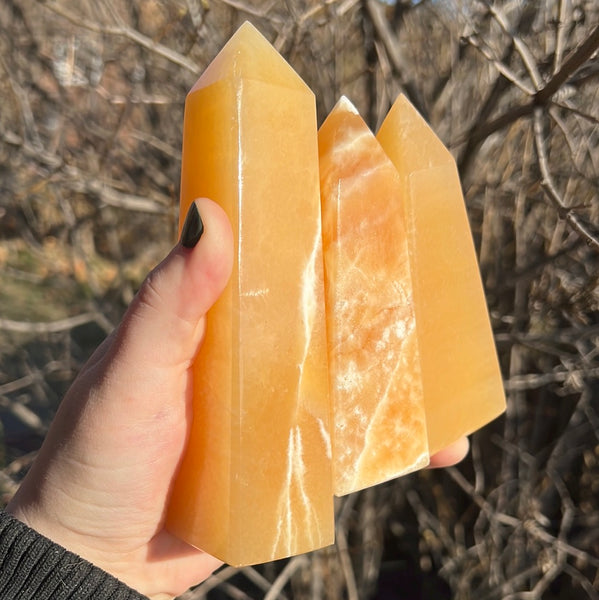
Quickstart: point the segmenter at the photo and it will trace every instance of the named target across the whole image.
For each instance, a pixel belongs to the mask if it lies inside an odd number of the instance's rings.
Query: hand
[[[217,205],[206,199],[196,201],[206,231],[193,249],[178,244],[164,261],[149,275],[118,327],[102,344],[87,363],[65,397],[35,463],[6,510],[42,534],[102,568],[140,592],[157,600],[174,596],[205,579],[222,562],[172,536],[163,527],[166,504],[172,482],[183,453],[190,422],[191,400],[191,365],[204,331],[204,315],[225,287],[232,268],[233,254],[232,232],[227,217]],[[467,441],[460,441],[431,459],[431,466],[445,466],[460,461],[468,450]]]
[[[223,290],[230,275],[233,258],[232,232],[226,214],[214,203],[203,198],[196,202],[206,229],[196,247],[188,250],[179,243],[160,265],[149,275],[118,327],[95,352],[74,383],[62,403],[36,461],[7,510],[34,529],[110,573],[138,591],[156,599],[175,596],[205,578],[222,563],[182,542],[163,529],[163,520],[170,487],[184,448],[189,424],[191,400],[190,366],[204,331],[204,315]]]
[[[464,436],[446,448],[431,456],[430,461],[429,468],[439,468],[453,465],[464,459],[469,450],[469,440]]]

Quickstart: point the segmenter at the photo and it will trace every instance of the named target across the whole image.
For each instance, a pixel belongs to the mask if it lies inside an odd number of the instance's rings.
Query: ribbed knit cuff
[[[5,512],[0,512],[0,599],[5,600],[126,600],[148,600],[146,597],[133,590],[109,574],[46,538]]]

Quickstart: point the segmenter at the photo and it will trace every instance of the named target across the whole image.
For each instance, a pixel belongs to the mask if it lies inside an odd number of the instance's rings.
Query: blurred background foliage
[[[183,106],[186,92],[236,28],[247,18],[256,25],[315,91],[321,121],[343,93],[352,100],[375,131],[398,92],[406,93],[452,151],[459,167],[505,381],[508,404],[506,415],[472,437],[472,455],[459,467],[416,474],[339,500],[336,546],[286,561],[238,570],[227,567],[183,598],[484,599],[599,598],[599,86],[599,4],[594,0],[468,0],[379,2],[374,0],[2,0],[0,11],[0,414],[2,429],[0,489],[6,502],[33,459],[60,398],[91,351],[114,326],[148,270],[165,254],[175,240]]]

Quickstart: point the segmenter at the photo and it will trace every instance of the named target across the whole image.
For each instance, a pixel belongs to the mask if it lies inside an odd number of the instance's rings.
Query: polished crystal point
[[[342,98],[328,116],[319,131],[321,192],[331,398],[333,405],[333,469],[335,494],[341,495],[374,485],[425,466],[429,462],[413,292],[399,175],[373,134],[347,98]]]
[[[186,100],[181,185],[181,216],[195,197],[209,197],[224,207],[234,228],[236,262],[226,291],[207,315],[205,340],[193,366],[193,419],[188,446],[174,485],[166,522],[167,528],[185,541],[233,565],[260,563],[308,551],[333,543],[334,534],[328,386],[315,99],[309,88],[254,27],[247,23],[238,30],[193,87]]]
[[[505,410],[505,395],[475,251],[455,161],[430,127],[403,95],[393,105],[376,136],[397,169],[401,183],[414,285],[415,311],[421,362],[429,446],[431,453],[439,451],[459,438],[480,428]]]

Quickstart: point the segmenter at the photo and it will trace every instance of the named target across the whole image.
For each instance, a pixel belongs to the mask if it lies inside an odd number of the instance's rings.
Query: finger
[[[458,463],[465,458],[469,450],[469,443],[468,438],[464,437],[430,457],[430,461],[429,468],[438,468],[450,466]]]
[[[222,292],[230,276],[233,259],[233,241],[231,228],[227,216],[219,206],[207,199],[199,199],[194,202],[200,215],[204,230],[195,247],[188,248],[179,243],[158,267],[154,269],[146,279],[127,312],[116,334],[113,349],[118,356],[119,362],[136,371],[138,365],[144,372],[151,368],[187,367],[195,355],[203,330],[203,317]]]

